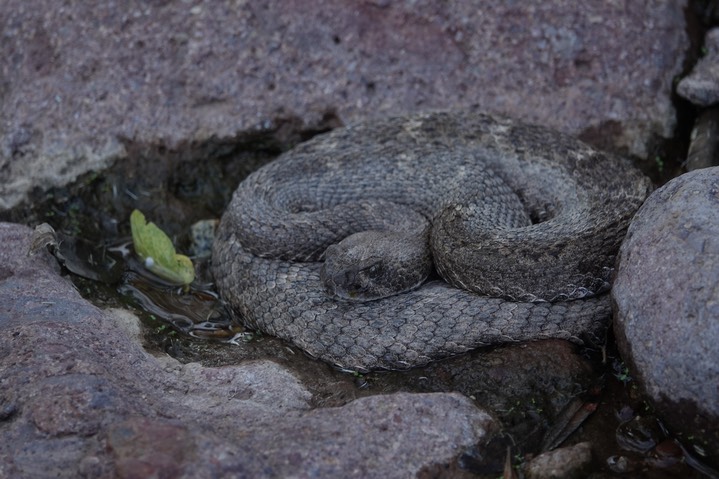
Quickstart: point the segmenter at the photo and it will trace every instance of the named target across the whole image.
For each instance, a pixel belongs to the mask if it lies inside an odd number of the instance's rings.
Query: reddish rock
[[[30,229],[0,222],[0,446],[0,476],[44,478],[109,477],[285,477],[294,474],[322,477],[411,477],[422,468],[445,463],[484,437],[491,419],[460,394],[397,394],[358,399],[341,407],[310,410],[311,395],[292,373],[272,361],[255,361],[215,368],[154,357],[143,350],[126,317],[101,310],[82,299],[69,281],[59,276],[55,262],[44,250],[29,256]]]
[[[34,187],[66,184],[82,173],[103,168],[146,145],[194,150],[196,159],[205,158],[221,145],[242,143],[259,135],[281,139],[303,130],[313,130],[362,119],[436,108],[455,108],[477,104],[484,109],[552,126],[606,147],[621,148],[643,157],[653,136],[671,137],[675,121],[670,95],[688,45],[684,19],[685,1],[577,3],[569,0],[500,2],[332,1],[273,0],[260,2],[200,1],[190,4],[179,0],[57,4],[51,0],[5,0],[0,9],[0,211],[14,206]]]

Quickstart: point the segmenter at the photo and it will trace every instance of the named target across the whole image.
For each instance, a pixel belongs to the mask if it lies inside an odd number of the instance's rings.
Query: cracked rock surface
[[[126,159],[139,144],[180,150],[191,145],[248,141],[258,135],[282,137],[291,132],[320,129],[369,118],[472,105],[576,134],[600,147],[617,148],[644,157],[652,137],[671,137],[675,121],[670,97],[673,77],[679,73],[688,44],[683,11],[686,1],[576,3],[569,0],[493,3],[476,0],[457,4],[418,2],[272,0],[260,2],[165,0],[91,3],[75,2],[60,5],[51,0],[5,0],[0,9],[0,211],[15,206],[36,186],[43,188],[65,184],[80,175]]]
[[[0,223],[0,382],[0,477],[283,477],[311,472],[319,477],[410,477],[423,468],[447,462],[483,437],[491,423],[488,415],[476,408],[468,398],[455,393],[379,395],[355,400],[342,407],[310,409],[311,394],[287,369],[267,360],[214,368],[151,356],[137,342],[126,314],[104,312],[82,299],[68,280],[60,276],[53,261],[44,251],[28,257],[30,230],[24,226]]]

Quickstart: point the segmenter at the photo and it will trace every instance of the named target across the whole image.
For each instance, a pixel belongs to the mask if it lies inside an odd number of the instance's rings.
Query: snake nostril
[[[532,225],[537,224],[545,222],[549,218],[546,212],[547,211],[543,211],[535,210],[534,209],[529,211],[529,218],[531,222]]]
[[[342,285],[347,288],[354,286],[357,280],[355,272],[351,271],[343,271],[345,272],[338,273],[335,277],[335,281],[338,285]]]

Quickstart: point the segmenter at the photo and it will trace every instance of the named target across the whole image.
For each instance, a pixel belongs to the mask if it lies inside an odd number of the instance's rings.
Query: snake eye
[[[383,273],[383,267],[381,262],[378,262],[371,265],[363,270],[370,278],[376,278],[382,275]]]

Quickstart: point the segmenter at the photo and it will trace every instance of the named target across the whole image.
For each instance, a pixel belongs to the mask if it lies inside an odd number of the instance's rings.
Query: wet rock
[[[671,137],[675,121],[670,97],[673,77],[680,72],[688,41],[684,23],[685,0],[581,4],[567,0],[510,2],[464,2],[450,7],[442,2],[267,1],[263,2],[197,1],[128,2],[95,4],[72,2],[59,8],[52,0],[5,0],[0,6],[0,211],[18,204],[32,188],[66,184],[84,172],[101,170],[115,161],[129,161],[146,149],[175,150],[184,160],[229,154],[239,145],[247,148],[298,141],[298,132],[311,132],[362,119],[432,109],[480,105],[483,109],[553,126],[602,146],[624,149],[643,157],[652,136]]]
[[[617,274],[612,293],[616,313],[614,327],[622,357],[629,362],[633,376],[643,385],[666,424],[701,456],[719,464],[719,405],[716,379],[719,375],[719,348],[719,269],[719,166],[694,171],[676,178],[652,194],[634,218],[620,252]]]
[[[131,326],[131,314],[102,311],[82,299],[69,281],[59,276],[56,262],[44,251],[28,256],[31,229],[0,222],[0,408],[0,477],[271,477],[314,474],[318,477],[411,477],[420,469],[448,462],[467,447],[482,439],[491,420],[460,394],[396,394],[360,399],[338,408],[310,409],[311,393],[286,369],[271,361],[254,361],[239,365],[213,368],[194,364],[183,365],[167,357],[158,358],[146,353],[137,341],[137,329]]]
[[[677,92],[683,97],[697,105],[705,107],[715,104],[719,101],[719,27],[711,30],[706,34],[704,46],[705,55],[699,61],[688,76],[681,80],[677,86]]]
[[[525,467],[525,474],[528,479],[564,479],[581,478],[586,477],[587,469],[592,461],[591,443],[583,442],[573,446],[567,447],[544,453],[531,460]]]

